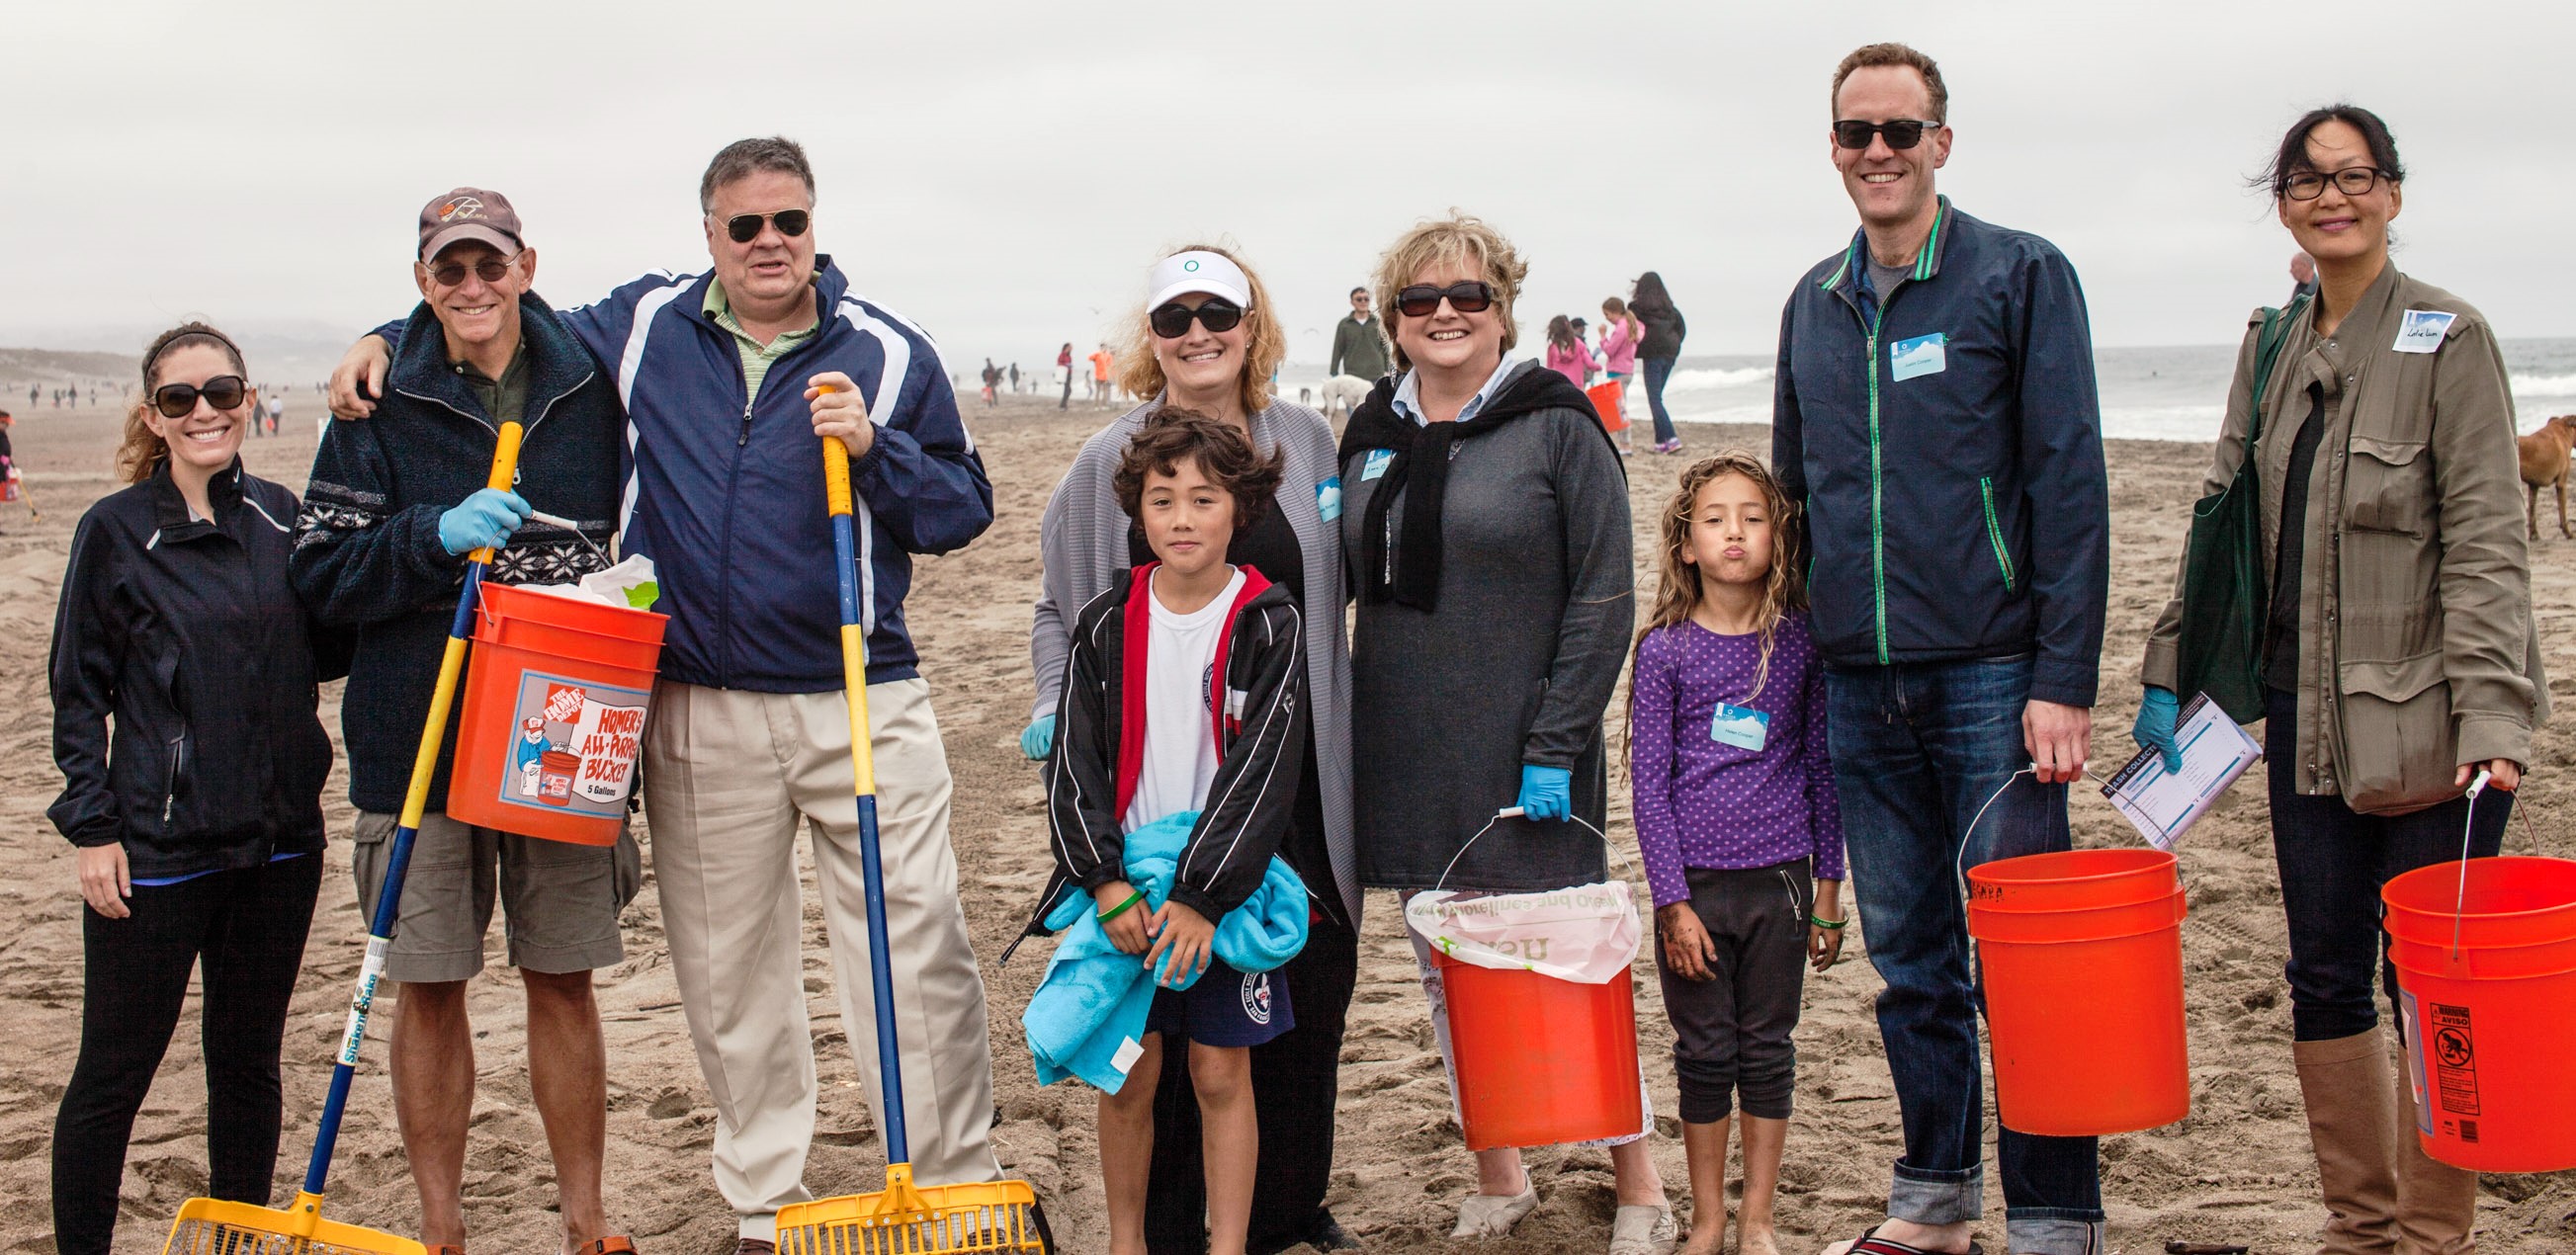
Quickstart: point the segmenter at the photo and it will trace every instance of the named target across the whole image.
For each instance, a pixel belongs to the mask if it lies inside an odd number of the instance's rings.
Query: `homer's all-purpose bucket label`
[[[649,696],[647,691],[530,671],[522,672],[512,723],[515,730],[499,793],[500,802],[608,819],[622,818],[632,786]]]

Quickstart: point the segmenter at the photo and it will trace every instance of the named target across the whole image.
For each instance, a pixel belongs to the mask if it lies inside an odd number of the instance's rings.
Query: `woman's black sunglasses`
[[[1412,285],[1400,289],[1396,298],[1397,311],[1404,316],[1418,318],[1432,315],[1445,297],[1453,310],[1462,314],[1470,314],[1487,310],[1493,302],[1493,288],[1483,281],[1466,281],[1445,288],[1432,285]]]
[[[153,392],[153,404],[165,418],[175,419],[182,418],[193,412],[201,396],[217,410],[229,410],[241,404],[247,392],[247,384],[240,375],[222,375],[208,380],[202,385],[179,383],[165,385]]]
[[[789,209],[770,214],[744,214],[731,217],[726,222],[727,236],[736,243],[749,243],[761,233],[765,222],[773,222],[782,236],[792,238],[804,235],[810,224],[810,212],[802,209]]]
[[[1855,120],[1837,120],[1832,127],[1836,143],[1844,149],[1861,150],[1869,147],[1874,136],[1883,135],[1889,147],[1895,150],[1910,150],[1918,145],[1926,131],[1941,128],[1943,122],[1901,119],[1878,123]]]
[[[1175,301],[1159,306],[1149,314],[1149,324],[1155,335],[1164,339],[1177,339],[1186,335],[1194,319],[1212,333],[1222,333],[1232,330],[1241,322],[1245,311],[1223,298],[1211,297],[1194,310]]]

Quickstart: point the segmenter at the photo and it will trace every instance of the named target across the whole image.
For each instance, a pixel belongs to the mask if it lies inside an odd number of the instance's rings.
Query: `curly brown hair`
[[[157,370],[160,360],[172,349],[201,345],[220,349],[237,372],[248,374],[241,350],[229,336],[201,321],[189,321],[160,334],[151,341],[142,360],[142,392],[128,410],[115,463],[117,474],[126,483],[139,483],[151,478],[169,457],[168,443],[153,429],[148,420],[153,392],[161,384]]]
[[[1205,476],[1228,492],[1234,502],[1234,526],[1238,533],[1253,524],[1271,506],[1284,472],[1284,455],[1275,449],[1266,459],[1257,452],[1247,434],[1231,424],[1194,410],[1165,407],[1152,414],[1127,448],[1113,477],[1113,488],[1121,508],[1133,519],[1139,518],[1145,482],[1149,474],[1173,475],[1184,460],[1194,461]]]

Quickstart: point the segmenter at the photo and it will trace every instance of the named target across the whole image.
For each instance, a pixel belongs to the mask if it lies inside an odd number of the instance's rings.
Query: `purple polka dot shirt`
[[[1842,826],[1827,742],[1825,678],[1803,614],[1791,613],[1778,624],[1763,692],[1749,699],[1760,660],[1760,636],[1720,636],[1689,620],[1649,634],[1637,648],[1630,733],[1634,817],[1649,886],[1657,907],[1689,898],[1684,868],[1739,869],[1767,866],[1811,856],[1816,878],[1840,880],[1845,876]],[[1762,711],[1770,717],[1763,750],[1749,750],[1713,739],[1712,726],[1721,702]]]

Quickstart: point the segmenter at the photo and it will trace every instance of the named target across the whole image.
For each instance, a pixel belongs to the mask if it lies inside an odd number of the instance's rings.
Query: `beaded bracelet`
[[[1145,899],[1146,893],[1141,889],[1135,891],[1133,895],[1119,906],[1098,914],[1096,919],[1101,923],[1107,923]]]
[[[1824,920],[1811,913],[1810,919],[1812,926],[1832,930],[1840,930],[1848,924],[1848,919],[1829,921]]]

